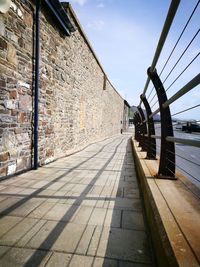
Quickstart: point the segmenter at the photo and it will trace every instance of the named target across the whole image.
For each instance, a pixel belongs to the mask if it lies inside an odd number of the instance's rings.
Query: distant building
[[[125,100],[124,99],[124,104],[123,119],[123,130],[127,130],[129,126],[129,111],[131,107],[130,107],[129,103]]]

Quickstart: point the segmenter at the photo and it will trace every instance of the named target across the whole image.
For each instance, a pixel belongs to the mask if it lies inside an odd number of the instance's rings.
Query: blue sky
[[[111,82],[122,96],[132,105],[138,105],[140,100],[139,96],[143,90],[147,78],[146,71],[151,64],[160,34],[171,2],[167,0],[75,0],[71,0],[70,2],[101,63]],[[198,0],[182,0],[166,43],[158,63],[156,67],[159,73],[164,63]],[[199,28],[200,22],[200,3],[197,10],[164,72],[160,79],[165,78],[172,67]],[[194,41],[177,66],[165,83],[166,89],[178,75],[195,56],[200,50],[200,34],[198,34]],[[187,108],[200,104],[200,86],[197,87],[170,107],[172,114]],[[172,95],[199,73],[200,65],[200,55],[179,80],[172,86],[168,92],[168,98]],[[179,114],[179,118],[188,118],[200,119],[200,106],[198,108],[185,113]],[[146,95],[148,96],[153,84],[150,84]],[[158,107],[157,104],[153,108],[154,111]],[[156,103],[156,99],[151,104]]]

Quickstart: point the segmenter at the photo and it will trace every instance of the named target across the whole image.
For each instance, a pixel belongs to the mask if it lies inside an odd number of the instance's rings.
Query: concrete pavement
[[[129,134],[122,134],[90,145],[83,150],[73,155],[63,158],[43,167],[3,181],[0,184],[0,266],[4,267],[17,266],[36,266],[57,267],[62,266],[77,267],[82,266],[87,267],[91,266],[98,267],[128,267],[135,266],[146,267],[153,266],[152,259],[152,251],[144,220],[141,200],[136,177]]]

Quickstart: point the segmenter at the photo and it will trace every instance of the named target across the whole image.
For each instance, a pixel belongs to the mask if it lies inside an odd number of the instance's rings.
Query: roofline
[[[62,5],[69,10],[75,21],[76,25],[79,29],[80,32],[82,36],[86,42],[89,48],[96,60],[98,64],[105,76],[107,80],[119,96],[124,100],[124,99],[120,94],[115,88],[109,79],[102,66],[99,59],[98,58],[91,44],[86,35],[86,34],[83,29],[73,9],[70,3],[69,2],[65,3],[67,2],[61,2]]]
[[[129,108],[131,108],[131,106],[129,104],[126,100],[124,100],[124,104]]]

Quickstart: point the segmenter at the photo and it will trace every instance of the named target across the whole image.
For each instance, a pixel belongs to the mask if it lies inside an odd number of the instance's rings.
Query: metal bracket
[[[147,116],[148,129],[148,133],[147,154],[147,159],[156,159],[156,139],[152,138],[151,139],[151,135],[155,135],[155,130],[153,117],[151,118],[149,118],[149,117],[152,112],[149,104],[145,96],[142,94],[140,97],[145,107],[146,112]]]
[[[152,71],[151,71],[150,67],[147,72],[149,77],[151,80],[156,90],[157,95],[160,109],[161,125],[161,142],[160,161],[159,168],[157,176],[159,178],[172,179],[176,179],[175,176],[175,144],[166,140],[166,136],[174,137],[171,115],[169,107],[163,108],[162,104],[167,101],[167,96],[163,85],[157,73],[156,69]]]
[[[139,112],[140,117],[141,133],[140,132],[141,136],[141,140],[140,145],[141,146],[143,151],[147,151],[147,139],[145,135],[147,134],[147,127],[145,121],[144,123],[145,119],[144,113],[141,107],[137,107]]]
[[[140,142],[138,141],[140,141],[139,132],[139,126],[138,115],[136,112],[134,118],[135,132],[135,137],[136,141]]]

